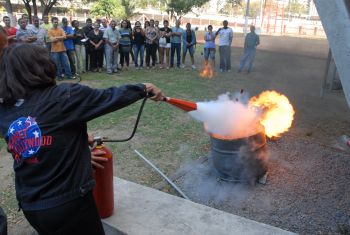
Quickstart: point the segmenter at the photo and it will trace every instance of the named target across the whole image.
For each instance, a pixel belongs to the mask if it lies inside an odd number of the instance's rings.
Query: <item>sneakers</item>
[[[220,69],[221,74],[223,72],[225,71],[222,69]]]
[[[192,69],[195,70],[196,68],[196,66],[194,65],[192,65]]]
[[[185,65],[183,64],[179,67],[184,68],[185,68]]]

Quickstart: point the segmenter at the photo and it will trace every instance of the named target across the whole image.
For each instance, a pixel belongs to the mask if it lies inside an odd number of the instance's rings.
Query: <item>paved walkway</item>
[[[202,205],[143,186],[114,177],[115,201],[115,208],[114,215],[104,220],[107,234],[150,235],[203,235],[256,234],[263,235],[280,234],[295,234],[269,225],[260,223],[241,217],[218,210]]]

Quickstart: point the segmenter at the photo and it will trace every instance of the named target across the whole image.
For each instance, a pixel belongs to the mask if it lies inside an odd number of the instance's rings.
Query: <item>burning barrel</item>
[[[211,158],[214,170],[220,179],[228,181],[254,183],[265,174],[267,170],[266,158],[267,150],[265,133],[258,133],[256,134],[245,138],[233,139],[221,139],[214,135],[211,135]]]

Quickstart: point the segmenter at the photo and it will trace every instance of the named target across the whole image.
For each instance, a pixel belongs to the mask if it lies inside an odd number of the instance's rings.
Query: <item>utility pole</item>
[[[247,33],[248,23],[248,19],[250,7],[250,0],[247,0],[246,12],[245,17],[245,22],[244,31],[244,35],[248,34]]]

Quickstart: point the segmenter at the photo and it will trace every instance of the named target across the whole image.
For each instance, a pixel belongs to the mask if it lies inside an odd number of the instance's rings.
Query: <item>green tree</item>
[[[105,17],[109,19],[114,17],[121,18],[126,18],[131,16],[134,14],[135,4],[136,2],[132,0],[100,0],[96,2],[95,2],[92,7],[89,13],[97,17]]]
[[[248,17],[253,18],[251,19],[255,19],[259,16],[260,12],[260,2],[258,1],[254,1],[256,2],[250,2],[249,7],[249,13]],[[246,7],[246,2],[242,3],[241,7],[242,7],[243,14],[245,15]]]
[[[171,18],[179,19],[180,18],[187,13],[191,12],[193,8],[198,7],[200,7],[210,0],[169,0],[167,1],[166,2],[166,11],[170,17]]]
[[[234,16],[241,15],[245,14],[244,13],[243,3],[242,0],[221,0],[223,1],[218,1],[218,4],[222,6],[220,9],[218,9],[220,13]]]
[[[153,6],[157,6],[161,9],[160,10],[164,11],[168,14],[170,19],[174,18],[178,20],[182,16],[190,12],[195,8],[198,8],[202,6],[206,3],[210,1],[208,0],[136,0],[137,4],[141,7]]]
[[[296,0],[289,0],[289,2],[287,6],[285,8],[289,13],[290,14],[295,14],[299,16],[299,18],[302,14],[306,14],[307,12],[307,7],[305,5],[301,4]]]

